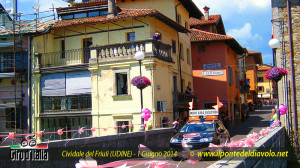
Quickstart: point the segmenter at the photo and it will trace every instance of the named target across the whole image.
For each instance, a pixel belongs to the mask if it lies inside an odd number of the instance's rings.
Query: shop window
[[[263,77],[259,77],[257,78],[258,82],[263,82]]]

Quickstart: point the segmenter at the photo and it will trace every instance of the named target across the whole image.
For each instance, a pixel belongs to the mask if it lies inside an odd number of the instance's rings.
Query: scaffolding
[[[30,110],[31,106],[30,99],[30,93],[31,77],[31,52],[30,54],[31,38],[35,35],[48,30],[52,24],[56,23],[56,17],[54,7],[47,11],[39,12],[39,7],[35,8],[37,12],[32,14],[17,13],[14,9],[14,14],[9,14],[0,3],[0,19],[1,23],[0,30],[0,103],[0,134],[7,134],[8,131],[18,133],[30,132],[31,128],[30,123],[30,117],[31,113]],[[9,85],[4,87],[1,84],[4,80],[6,81],[5,85],[7,85],[7,80]],[[25,106],[23,106],[27,104],[27,110]],[[27,102],[25,99],[27,96]]]

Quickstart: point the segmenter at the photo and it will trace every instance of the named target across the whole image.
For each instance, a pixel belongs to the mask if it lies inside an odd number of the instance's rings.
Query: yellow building
[[[146,57],[141,61],[141,74],[151,80],[151,85],[143,90],[143,107],[150,109],[153,113],[146,125],[155,125],[171,121],[176,117],[182,116],[188,109],[188,103],[194,96],[183,93],[188,85],[193,87],[190,47],[188,25],[189,11],[192,11],[194,17],[203,15],[195,6],[192,1],[185,1],[163,0],[159,3],[169,6],[164,8],[149,1],[118,1],[115,5],[114,0],[100,1],[77,3],[73,7],[57,8],[57,14],[62,19],[55,24],[42,34],[33,38],[31,50],[34,54],[33,65],[32,99],[33,121],[33,133],[42,130],[50,132],[63,128],[67,130],[77,130],[82,127],[88,129],[93,127],[100,128],[109,127],[107,131],[99,129],[92,134],[96,136],[128,132],[130,127],[121,128],[122,125],[134,124],[132,131],[139,131],[141,122],[141,91],[129,83],[134,77],[140,75],[140,69],[139,62],[133,58],[137,51],[142,51]],[[70,132],[66,133],[62,136],[54,135],[50,139],[55,139],[90,136],[91,132],[87,131],[81,135]],[[157,42],[152,37],[157,32],[161,33]]]
[[[262,66],[257,66],[258,72],[257,72],[258,90],[258,98],[261,99],[265,100],[269,100],[273,99],[273,81],[271,80],[266,79],[265,76],[266,71],[272,68],[272,66],[268,65],[260,65]]]

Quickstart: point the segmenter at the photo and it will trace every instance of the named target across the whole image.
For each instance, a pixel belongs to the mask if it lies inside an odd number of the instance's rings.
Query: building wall
[[[258,87],[262,86],[264,88],[263,91],[264,92],[260,92],[258,89],[258,98],[260,98],[264,95],[268,95],[271,97],[267,99],[271,100],[273,98],[272,91],[273,93],[272,84],[272,80],[267,80],[265,77],[266,70],[265,72],[265,70],[263,71],[258,71],[257,77],[261,77],[263,78],[263,82],[258,82]],[[267,93],[267,88],[270,91],[268,92]]]
[[[246,64],[247,66],[246,78],[249,78],[250,80],[250,94],[248,94],[248,100],[246,101],[251,102],[253,103],[256,99],[257,95],[257,74],[256,67],[255,63],[254,56],[250,56],[250,54],[247,58]]]
[[[281,47],[277,50],[276,55],[277,55],[276,59],[278,67],[285,67],[285,64],[289,74],[287,78],[287,82],[291,82],[291,68],[290,59],[291,55],[290,50],[290,46],[288,30],[288,12],[287,7],[285,2],[281,2],[277,0],[272,0],[272,19],[279,20],[279,19],[283,20],[283,25],[278,22],[273,22],[274,37],[281,41]],[[299,20],[300,2],[296,0],[290,0],[290,5],[292,29],[292,33],[294,61],[294,75],[296,100],[298,116],[299,116],[300,102],[300,61],[300,45],[299,41],[300,27],[300,23],[297,21]],[[287,92],[285,81],[282,80],[278,82],[279,104],[287,104],[287,97],[285,93]],[[298,131],[299,129],[300,117],[297,117],[298,121]],[[289,92],[289,97],[292,96]],[[284,34],[282,33],[284,29]],[[284,121],[283,119],[280,121]],[[293,125],[295,124],[293,121]]]
[[[114,127],[117,121],[128,121],[133,124],[140,124],[141,120],[141,108],[140,91],[134,86],[130,84],[132,78],[140,75],[139,62],[132,58],[125,58],[112,62],[101,62],[96,65],[90,65],[92,89],[92,127],[104,128],[105,127]],[[145,58],[142,62],[142,74],[151,80],[152,85],[143,90],[143,107],[150,109],[153,113],[147,125],[160,124],[161,113],[156,111],[157,107],[157,101],[167,101],[167,107],[166,111],[161,116],[169,121],[173,121],[173,99],[172,95],[173,87],[173,74],[179,74],[178,69],[178,62],[177,55],[173,53],[172,57],[175,63],[171,63],[151,57]],[[82,39],[86,37],[92,37],[93,45],[104,45],[126,42],[126,33],[133,31],[130,29],[101,33],[92,33],[92,32],[96,31],[91,28],[82,26],[67,28],[80,32],[92,34],[86,36],[82,35],[67,37],[75,33],[65,30],[53,30],[51,34],[66,36],[66,50],[82,48]],[[138,19],[144,22],[143,23],[133,20],[135,26],[143,26],[145,27],[132,29],[136,32],[135,40],[143,40],[151,38],[156,31],[162,32],[162,42],[171,45],[173,40],[177,40],[177,31],[171,27],[154,18],[147,17]],[[45,35],[34,38],[33,43],[33,53],[39,52],[44,53],[56,51],[60,51],[60,41],[65,38],[60,37],[55,39],[53,35]],[[33,77],[33,82],[32,87],[34,104],[32,108],[35,112],[32,117],[37,117],[33,126],[35,131],[40,130],[41,122],[38,116],[41,111],[40,94],[40,76],[38,70]],[[128,75],[128,95],[116,96],[115,74],[120,72],[126,72]],[[94,132],[94,135],[105,135],[118,133],[116,129],[109,129],[105,131],[101,129]],[[107,26],[111,26],[110,31],[121,27],[107,23],[93,25],[93,27],[106,30]],[[122,21],[115,22],[125,27],[132,27],[132,19]],[[192,83],[192,79],[191,75],[186,75],[185,64],[183,66],[186,81]],[[141,126],[134,126],[133,131],[139,131]],[[73,59],[83,59],[79,57]],[[177,85],[179,87],[179,79]],[[35,63],[37,58],[35,57]]]
[[[195,93],[199,101],[198,106],[199,110],[204,108],[204,103],[216,103],[216,97],[218,96],[220,100],[224,102],[224,107],[220,110],[228,111],[228,116],[233,116],[233,105],[235,104],[240,107],[240,102],[239,87],[240,86],[236,87],[235,72],[238,72],[238,68],[237,55],[232,49],[223,42],[202,43],[198,42],[199,43],[192,43],[193,72],[194,85],[198,87],[195,88]],[[210,63],[221,63],[221,69],[216,70],[223,70],[223,75],[211,76],[202,76],[203,68],[203,64],[208,64]],[[229,72],[228,67],[232,68],[233,76],[233,84],[229,86]],[[205,53],[198,53],[198,45],[205,45]],[[214,70],[204,70],[207,71],[216,71]],[[235,118],[231,118],[232,120]]]

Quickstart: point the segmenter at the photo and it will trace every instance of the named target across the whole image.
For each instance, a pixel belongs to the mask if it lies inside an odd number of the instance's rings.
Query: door
[[[84,63],[89,63],[90,55],[90,48],[89,48],[92,44],[92,38],[85,38],[87,39],[83,39],[83,49],[84,59]]]

